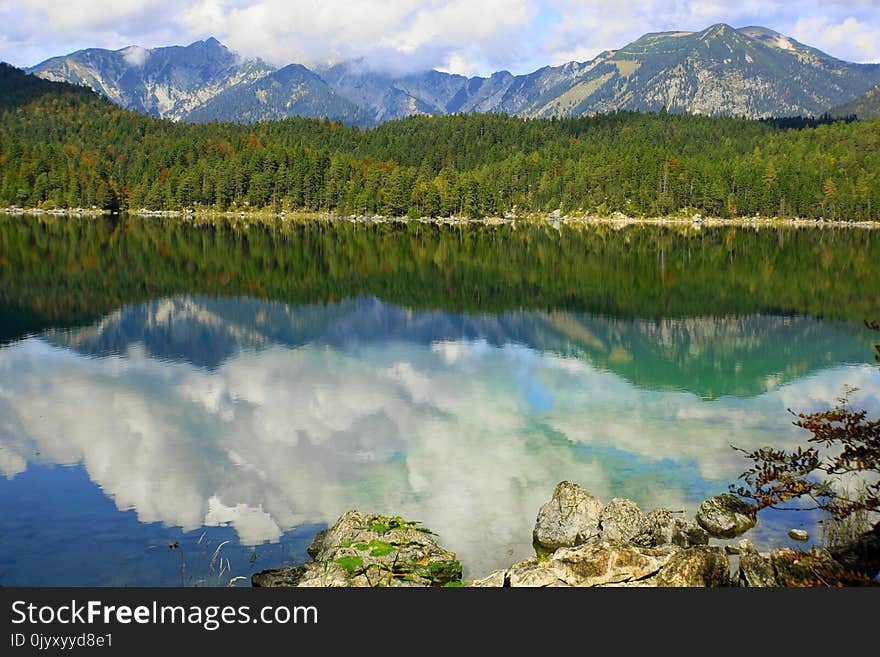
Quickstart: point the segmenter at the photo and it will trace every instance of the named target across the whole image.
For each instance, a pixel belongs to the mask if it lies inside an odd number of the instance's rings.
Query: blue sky
[[[425,2],[406,0],[205,0],[186,2],[171,0],[94,0],[90,2],[59,2],[52,0],[0,0],[0,59],[22,67],[85,47],[121,48],[130,45],[149,47],[187,43],[213,35],[246,57],[258,56],[278,65],[297,62],[315,66],[359,57],[381,68],[414,69],[434,68],[465,74],[485,74],[504,69],[521,74],[549,64],[589,60],[603,50],[619,48],[647,32],[665,30],[699,30],[720,21],[739,27],[755,24],[770,28],[843,59],[862,62],[880,62],[880,0],[740,0],[736,2],[709,0],[597,0],[588,2],[520,0],[436,0]]]

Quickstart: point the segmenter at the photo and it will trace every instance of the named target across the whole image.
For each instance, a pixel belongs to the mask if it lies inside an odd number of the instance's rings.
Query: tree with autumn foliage
[[[765,447],[746,454],[755,464],[740,476],[745,485],[730,485],[731,491],[754,502],[758,511],[765,508],[792,508],[788,504],[804,498],[812,499],[818,508],[828,511],[834,519],[843,520],[857,513],[880,511],[880,418],[869,419],[866,410],[855,410],[849,402],[849,394],[855,390],[848,387],[833,409],[811,413],[792,412],[796,417],[794,424],[810,432],[809,446],[790,451]],[[857,477],[861,483],[856,496],[840,483],[843,477]],[[880,322],[865,322],[870,329],[880,330]],[[876,345],[876,360],[880,363],[880,345]]]

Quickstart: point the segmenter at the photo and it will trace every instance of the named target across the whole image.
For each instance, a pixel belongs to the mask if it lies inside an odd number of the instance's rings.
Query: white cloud
[[[46,18],[47,26],[53,30],[93,30],[100,27],[112,27],[120,21],[142,13],[146,10],[159,10],[164,3],[159,3],[149,0],[91,0],[87,3],[79,2],[59,2],[55,0],[29,0],[25,6],[42,11]]]
[[[524,25],[530,17],[530,11],[527,3],[522,0],[488,0],[484,2],[475,3],[464,0],[453,0],[447,3],[436,3],[417,12],[405,31],[396,35],[389,41],[403,52],[412,52],[435,41],[443,39],[453,32],[457,32],[462,41],[489,39],[495,36],[498,31]]]
[[[455,0],[448,2],[414,2],[410,0],[349,2],[345,0],[309,1],[267,0],[227,11],[222,22],[211,21],[213,26],[233,48],[279,64],[295,61],[315,65],[320,65],[364,57],[372,64],[400,70],[429,68],[438,66],[455,67],[455,72],[472,73],[476,65],[495,60],[497,52],[508,50],[505,43],[516,39],[515,31],[526,29],[530,13],[526,0],[494,0],[478,3]]]
[[[837,22],[826,17],[802,18],[792,26],[790,34],[800,42],[813,46],[843,59],[866,62],[880,62],[880,20],[880,10],[873,21],[863,21],[851,16]]]
[[[149,54],[149,50],[138,46],[133,46],[126,48],[123,54],[126,61],[129,65],[139,67],[143,66]]]

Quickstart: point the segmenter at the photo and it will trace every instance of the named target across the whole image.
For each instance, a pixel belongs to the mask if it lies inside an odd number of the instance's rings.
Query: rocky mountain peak
[[[704,31],[705,34],[716,35],[733,34],[737,31],[731,26],[725,23],[718,23],[711,26]]]

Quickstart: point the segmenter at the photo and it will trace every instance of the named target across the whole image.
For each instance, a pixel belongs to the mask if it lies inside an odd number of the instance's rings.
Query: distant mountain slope
[[[364,125],[372,122],[371,115],[349,100],[337,94],[317,75],[299,64],[292,64],[251,82],[246,82],[227,88],[183,116],[184,120],[199,123],[215,120],[243,122],[247,123],[263,120],[275,120],[295,116],[328,118],[353,125]]]
[[[649,34],[606,58],[606,62],[593,68],[591,77],[611,73],[610,79],[583,104],[569,110],[577,114],[588,107],[590,111],[605,111],[620,107],[638,110],[663,109],[708,114],[735,114],[753,117],[820,114],[833,103],[832,98],[845,98],[860,89],[865,89],[880,79],[880,65],[866,65],[844,62],[765,28],[751,27],[736,30],[722,23],[697,33],[671,33]]]
[[[880,83],[870,89],[864,94],[847,103],[835,107],[831,111],[832,116],[843,117],[855,115],[861,119],[867,119],[880,118]]]
[[[736,114],[749,116],[810,113],[801,100],[779,94],[780,70],[770,71],[777,62],[771,50],[723,24],[698,33],[685,32],[648,34],[622,49],[601,55],[582,70],[573,72],[572,80],[562,92],[539,98],[530,106],[530,114],[539,116],[604,111],[620,108],[639,110],[663,110],[710,114]]]
[[[89,49],[50,59],[28,70],[46,79],[85,85],[125,108],[178,121],[194,108],[202,105],[220,92],[236,84],[257,79],[272,72],[274,68],[260,60],[243,60],[215,39],[211,38],[184,47],[176,46],[147,49],[134,45],[120,50]]]
[[[352,124],[374,124],[414,114],[497,112],[526,117],[564,117],[620,110],[657,111],[738,115],[755,118],[773,116],[818,115],[861,94],[880,81],[880,64],[858,64],[842,61],[764,27],[738,29],[720,23],[700,32],[650,33],[619,50],[607,51],[588,62],[571,62],[516,76],[504,70],[487,77],[468,77],[435,71],[397,75],[378,71],[361,62],[347,62],[314,72],[295,63],[276,71],[262,60],[242,60],[213,38],[183,47],[147,49],[134,46],[115,51],[91,49],[51,59],[30,69],[44,78],[85,84],[126,108],[173,119],[201,122],[216,119],[247,122],[296,116],[330,117]]]
[[[683,32],[649,34],[620,50],[604,52],[592,61],[544,68],[527,75],[514,76],[504,70],[487,78],[455,76],[435,71],[398,77],[372,72],[358,65],[342,64],[320,73],[338,93],[373,111],[378,122],[415,113],[498,112],[530,117],[573,116],[626,109],[738,115],[753,117],[821,114],[830,106],[829,98],[844,99],[880,80],[880,66],[845,63],[765,28],[753,27],[736,30],[722,23],[697,33]]]
[[[572,116],[623,109],[737,115],[756,117],[822,114],[829,107],[855,95],[880,80],[880,65],[855,64],[842,61],[760,26],[735,29],[720,23],[701,32],[672,32],[648,34],[620,50],[603,52],[592,61],[544,68],[527,75],[514,76],[504,70],[487,78],[469,78],[437,72],[396,77],[370,71],[361,66],[344,63],[320,73],[338,93],[373,111],[378,122],[414,113],[499,112],[528,117]]]

